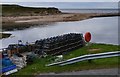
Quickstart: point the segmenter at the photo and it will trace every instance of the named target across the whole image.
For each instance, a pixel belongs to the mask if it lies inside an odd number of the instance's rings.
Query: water
[[[119,13],[119,10],[117,9],[61,9],[62,12],[71,13]]]
[[[118,44],[118,17],[100,17],[102,18],[97,18],[89,19],[81,21],[69,22],[60,22],[56,23],[51,26],[47,25],[44,27],[32,27],[24,30],[10,31],[5,31],[13,34],[12,35],[11,37],[0,40],[1,43],[2,41],[2,46],[1,44],[0,48],[6,47],[10,44],[13,44],[18,42],[18,40],[22,40],[24,42],[22,43],[29,42],[35,42],[37,40],[49,37],[60,35],[62,34],[74,32],[75,33],[81,33],[86,34],[84,33],[90,31],[92,35],[92,39],[91,42],[100,43],[114,44]]]

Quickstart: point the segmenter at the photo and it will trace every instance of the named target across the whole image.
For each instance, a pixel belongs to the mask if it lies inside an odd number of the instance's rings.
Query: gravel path
[[[87,70],[79,71],[71,72],[57,73],[58,74],[54,73],[49,73],[39,74],[42,75],[118,75],[118,68],[112,68],[108,69],[99,69],[91,70]]]

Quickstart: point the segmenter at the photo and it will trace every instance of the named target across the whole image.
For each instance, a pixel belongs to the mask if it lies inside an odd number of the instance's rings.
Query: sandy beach
[[[63,21],[71,21],[69,20],[73,21],[77,20],[75,21],[79,20],[83,20],[83,19],[93,15],[95,14],[59,14],[57,15],[52,15],[38,16],[24,16],[10,17],[2,17],[2,21],[4,26],[4,23],[11,23],[9,22],[14,23],[25,23],[23,22],[27,23],[25,22],[31,23],[33,23],[36,22],[34,23],[39,22],[56,22],[60,21],[58,22]]]
[[[118,14],[105,14],[91,13],[84,14],[80,13],[69,13],[65,14],[61,14],[49,15],[39,16],[41,15],[35,16],[23,16],[9,17],[1,17],[2,21],[2,27],[3,31],[5,29],[12,29],[22,27],[31,27],[29,26],[33,25],[31,26],[41,24],[42,25],[47,23],[60,22],[65,22],[74,21],[78,21],[87,19],[95,17],[99,17],[104,16],[102,17],[107,16],[118,16]]]

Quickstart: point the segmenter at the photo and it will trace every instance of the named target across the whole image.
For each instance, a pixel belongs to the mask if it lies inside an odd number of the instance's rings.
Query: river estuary
[[[67,22],[57,22],[53,24],[47,25],[44,27],[38,27],[40,26],[33,27],[26,29],[22,30],[8,31],[4,31],[7,33],[11,33],[12,35],[11,37],[2,39],[0,40],[1,44],[0,47],[1,48],[7,47],[9,44],[13,44],[18,43],[18,40],[22,40],[24,45],[27,42],[35,42],[37,40],[41,39],[55,36],[60,35],[67,33],[83,33],[84,36],[85,32],[91,32],[92,36],[92,38],[91,42],[99,43],[114,44],[118,44],[118,18],[117,16],[115,17],[106,17],[94,18],[81,21]]]

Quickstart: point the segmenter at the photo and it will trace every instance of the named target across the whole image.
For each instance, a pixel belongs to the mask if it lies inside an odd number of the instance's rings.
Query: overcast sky
[[[119,2],[120,0],[1,0],[1,2]]]
[[[16,4],[24,6],[33,7],[54,7],[62,9],[70,8],[74,9],[89,8],[111,8],[109,9],[114,8],[118,8],[118,1],[120,0],[104,0],[104,2],[100,0],[59,0],[59,3],[58,0],[2,0],[2,3],[5,4]]]

